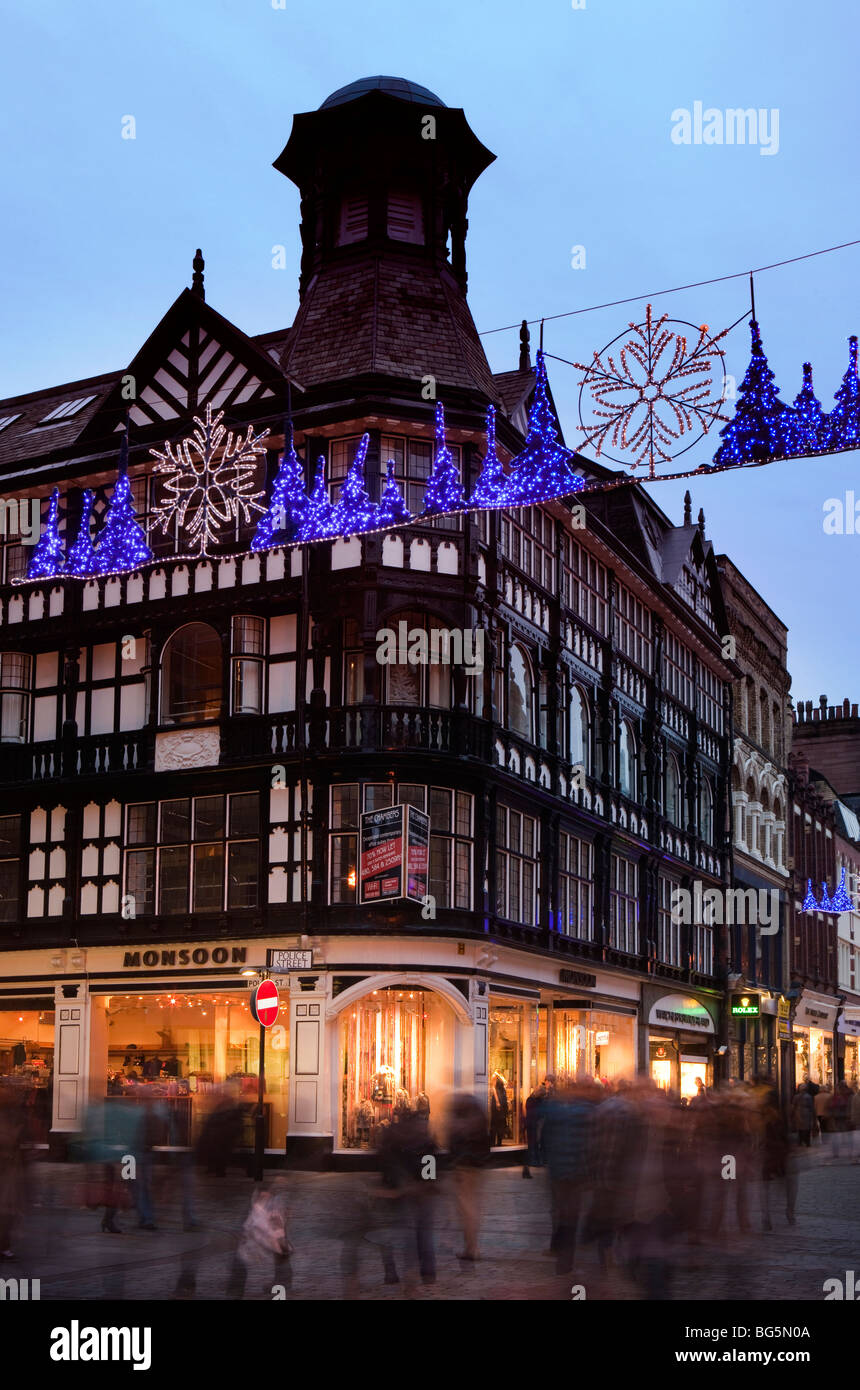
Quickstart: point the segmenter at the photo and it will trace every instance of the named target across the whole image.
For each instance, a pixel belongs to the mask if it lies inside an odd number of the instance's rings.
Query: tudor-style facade
[[[727,922],[729,987],[732,995],[748,993],[758,1006],[758,1017],[729,1016],[729,1074],[736,1079],[765,1078],[780,1085],[785,1099],[791,1094],[794,1072],[789,1029],[784,1021],[789,964],[786,945],[790,890],[790,848],[787,837],[787,747],[790,676],[787,669],[787,628],[728,557],[720,554],[717,558],[730,632],[736,644],[736,660],[742,674],[734,686],[732,706],[733,742],[731,783],[732,881],[736,890],[747,895],[752,889],[767,921],[755,921],[751,912],[738,913],[738,921]]]
[[[50,1133],[77,1130],[88,1100],[158,1088],[171,1104],[173,1142],[188,1142],[219,1085],[254,1092],[258,1047],[241,969],[265,963],[268,948],[304,949],[311,963],[291,975],[267,1055],[267,1145],[299,1162],[368,1145],[396,1104],[441,1106],[452,1087],[493,1098],[498,1143],[518,1144],[524,1095],[548,1071],[613,1076],[648,1069],[660,1084],[690,1094],[711,1071],[723,1027],[724,935],[701,920],[677,921],[672,891],[726,882],[730,749],[727,687],[738,671],[721,653],[727,622],[705,520],[673,526],[641,487],[627,486],[528,508],[447,516],[376,534],[252,553],[248,523],[222,534],[216,553],[190,559],[184,534],[146,530],[155,559],[126,574],[20,582],[28,549],[7,538],[0,594],[0,777],[6,810],[0,818],[0,1064],[52,1076]],[[0,468],[6,497],[61,495],[60,520],[67,546],[78,531],[84,488],[95,491],[97,517],[111,494],[126,419],[133,495],[143,525],[163,498],[151,451],[181,440],[209,403],[234,431],[270,429],[258,485],[270,485],[284,441],[287,409],[308,483],[322,454],[335,496],[362,434],[368,433],[367,488],[375,499],[388,458],[414,511],[432,462],[434,397],[445,401],[448,442],[468,490],[479,475],[486,407],[496,407],[499,455],[507,462],[519,452],[535,378],[524,333],[518,370],[492,375],[465,300],[466,203],[471,184],[492,159],[458,112],[422,89],[380,78],[333,94],[319,111],[300,116],[277,164],[301,189],[303,251],[298,315],[289,331],[248,338],[206,303],[199,253],[193,278],[127,369],[0,404]],[[356,901],[359,816],[400,802],[429,813],[431,906]],[[407,628],[483,631],[486,662],[476,675],[462,666],[379,663],[379,632]],[[606,480],[609,471],[576,455],[578,472]]]

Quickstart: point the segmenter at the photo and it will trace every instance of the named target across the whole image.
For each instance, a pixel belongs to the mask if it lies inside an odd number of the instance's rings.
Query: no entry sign
[[[267,1028],[274,1024],[278,1016],[279,1004],[279,995],[276,985],[271,981],[263,981],[252,991],[250,1006],[252,1016],[258,1023]]]

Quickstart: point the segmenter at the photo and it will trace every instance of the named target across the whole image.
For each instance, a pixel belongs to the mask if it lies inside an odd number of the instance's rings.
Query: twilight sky
[[[587,0],[576,10],[569,0],[438,0],[430,7],[392,0],[242,0],[149,0],[143,4],[6,0],[0,69],[5,213],[0,229],[0,293],[4,308],[2,396],[125,366],[189,278],[194,248],[204,248],[208,302],[250,334],[286,326],[297,308],[298,192],[270,167],[288,137],[293,112],[315,109],[331,91],[361,76],[383,73],[412,78],[465,112],[478,137],[498,156],[472,191],[469,242],[470,305],[480,331],[737,272],[860,237],[856,141],[860,96],[856,75],[860,10],[848,0],[811,6],[798,0],[726,0],[707,6],[684,0]],[[692,480],[694,512],[702,505],[716,549],[727,552],[788,626],[794,698],[860,699],[853,594],[860,557],[860,536],[823,533],[825,500],[860,489],[856,453]],[[756,305],[766,352],[785,401],[800,390],[802,361],[812,360],[817,396],[828,409],[847,363],[847,336],[860,331],[859,246],[757,276]],[[673,143],[673,111],[755,107],[768,113],[763,145]],[[644,314],[644,301],[547,323],[544,346],[561,357],[582,361]],[[655,310],[719,330],[745,314],[748,284],[742,279],[653,299]],[[569,444],[577,443],[578,372],[550,361],[550,376]],[[484,338],[494,371],[517,365],[517,333]],[[727,338],[727,371],[742,379],[750,347],[744,322]],[[653,484],[658,504],[680,521],[684,483]],[[691,466],[709,460],[716,446],[713,433],[685,456]],[[286,246],[287,270],[272,269],[272,247]],[[573,246],[585,247],[585,268],[571,268]],[[135,117],[136,139],[120,137],[126,116]]]

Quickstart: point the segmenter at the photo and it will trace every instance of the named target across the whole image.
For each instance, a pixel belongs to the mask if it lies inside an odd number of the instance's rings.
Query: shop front
[[[795,1050],[795,1081],[798,1086],[809,1080],[820,1086],[834,1086],[834,1030],[839,1002],[837,998],[805,989],[797,1000],[792,1027]]]
[[[648,1073],[659,1088],[689,1101],[698,1093],[701,1083],[709,1089],[713,1084],[713,1059],[715,1036],[715,1016],[702,1000],[691,994],[668,994],[655,999],[648,1012]]]
[[[444,1124],[446,1104],[453,1091],[463,1084],[461,1025],[472,1023],[466,1000],[447,980],[391,973],[352,982],[349,977],[331,979],[332,999],[328,1012],[336,1035],[334,1149],[340,1152],[377,1149],[390,1125],[410,1113],[424,1117],[436,1133]],[[511,1038],[518,1039],[521,1023],[499,1015],[494,1006],[487,1032],[489,1062],[514,1095],[520,1073],[522,1053],[510,1048]],[[311,1085],[299,1079],[302,1073],[297,1062],[296,1086]],[[325,1074],[324,1058],[318,1058],[317,1074]],[[314,1108],[315,1123],[320,1113]]]
[[[55,1018],[53,996],[41,999],[25,998],[0,998],[0,1085],[15,1091],[24,1101],[28,1143],[47,1144],[51,1126],[54,1062]]]
[[[856,1089],[860,1083],[860,1004],[846,1004],[838,1020],[837,1029],[837,1041],[840,1045],[842,1079]]]
[[[265,968],[268,948],[284,944],[276,939],[256,942],[196,942],[145,946],[127,945],[51,951],[23,950],[7,956],[8,979],[0,990],[0,1081],[32,1089],[37,1142],[49,1143],[60,1156],[73,1135],[87,1131],[90,1108],[115,1107],[125,1132],[133,1132],[137,1113],[148,1115],[150,1142],[167,1149],[193,1147],[211,1109],[219,1105],[231,1110],[236,1149],[253,1148],[259,1060],[259,1028],[250,1015],[248,969]],[[283,1154],[289,1128],[292,976],[281,977],[282,1006],[277,1022],[266,1033],[264,1114],[266,1148]]]
[[[778,1001],[776,995],[760,989],[739,987],[729,994],[728,1022],[729,1076],[738,1080],[765,1082],[776,1085],[778,1081],[779,1059]]]
[[[258,1089],[259,1027],[250,1014],[247,986],[222,991],[200,986],[95,995],[92,1000],[93,1063],[97,1052],[105,1053],[104,1083],[106,1104],[124,1101],[138,1105],[153,1104],[156,1121],[152,1134],[162,1146],[193,1147],[211,1110],[231,1101],[242,1116],[235,1147],[251,1148]],[[287,1135],[288,1050],[285,1046],[287,1003],[282,1001],[278,1023],[267,1033],[264,1108],[266,1147],[282,1150]],[[103,1036],[107,1046],[98,1047]]]
[[[636,1009],[620,1006],[600,1004],[590,1000],[576,1001],[556,1001],[554,1011],[555,1037],[555,1071],[559,1080],[581,1080],[588,1077],[605,1084],[634,1076],[636,1069]]]

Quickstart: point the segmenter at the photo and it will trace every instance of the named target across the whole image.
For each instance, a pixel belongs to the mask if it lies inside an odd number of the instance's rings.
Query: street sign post
[[[254,1180],[260,1183],[263,1179],[264,1151],[264,1104],[265,1082],[265,1043],[266,1029],[272,1026],[277,1020],[280,1002],[277,987],[271,980],[264,980],[253,988],[250,1006],[252,1017],[259,1023],[258,1096],[255,1120],[255,1145]]]

